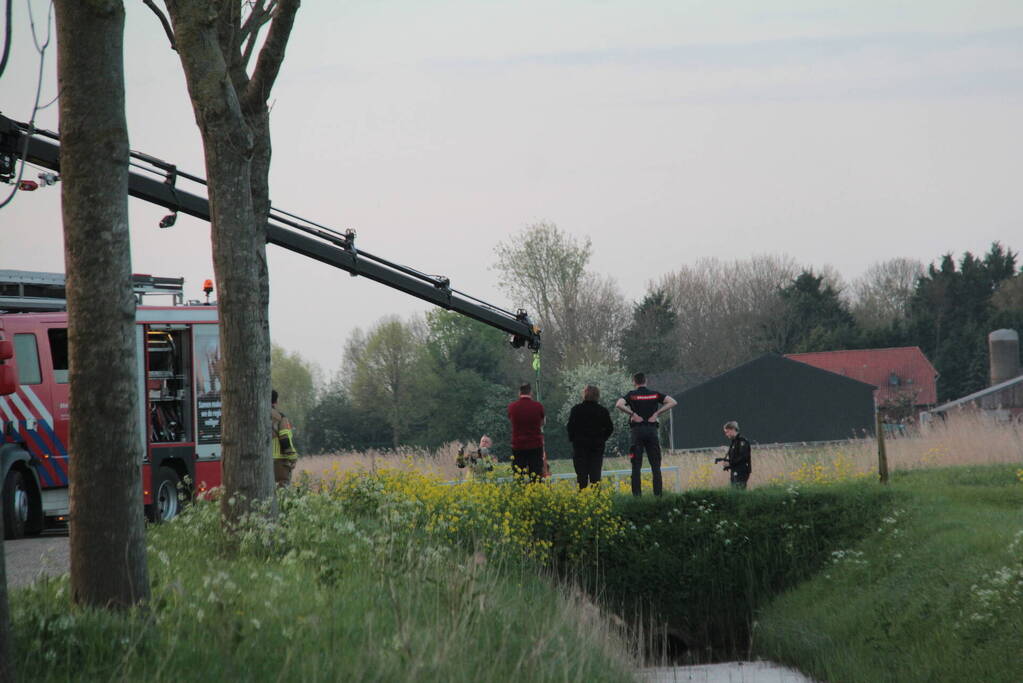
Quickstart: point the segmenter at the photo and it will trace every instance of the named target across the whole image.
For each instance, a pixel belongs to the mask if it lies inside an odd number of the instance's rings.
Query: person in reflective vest
[[[278,486],[287,486],[290,482],[292,473],[295,468],[298,455],[293,439],[293,428],[289,419],[277,408],[278,394],[277,390],[272,390],[271,405],[271,426],[272,430],[271,439],[275,481]]]
[[[456,466],[461,469],[467,469],[465,480],[471,480],[485,477],[494,470],[495,460],[491,452],[493,444],[491,437],[483,434],[476,449],[461,447],[457,451]]]

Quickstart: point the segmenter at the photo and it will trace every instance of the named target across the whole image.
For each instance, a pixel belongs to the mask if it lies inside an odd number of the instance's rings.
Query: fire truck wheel
[[[4,482],[2,495],[4,534],[4,539],[18,539],[24,537],[30,525],[31,517],[31,492],[22,472],[13,469],[8,473]]]
[[[178,515],[181,509],[181,497],[183,493],[181,486],[181,479],[177,472],[169,467],[160,467],[154,475],[153,488],[153,503],[149,507],[149,515],[151,522],[160,523],[171,520]]]

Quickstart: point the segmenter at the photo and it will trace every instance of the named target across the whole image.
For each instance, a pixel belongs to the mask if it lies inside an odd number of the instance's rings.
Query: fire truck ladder
[[[66,310],[65,275],[61,273],[52,273],[14,270],[0,270],[0,311],[15,312],[49,312]],[[132,282],[137,304],[142,305],[144,295],[172,295],[175,305],[182,305],[184,278],[158,277],[146,274],[133,274]]]
[[[355,230],[341,232],[271,206],[267,224],[267,242],[349,272],[352,276],[362,276],[449,310],[453,310],[510,334],[512,346],[538,350],[540,346],[540,330],[521,309],[514,313],[493,305],[451,287],[448,277],[431,275],[355,248]],[[172,226],[179,212],[210,221],[208,198],[178,188],[179,181],[187,181],[202,188],[207,187],[204,179],[181,171],[174,165],[139,152],[130,152],[129,195],[166,208],[172,212],[159,223],[162,228]],[[16,159],[59,173],[59,136],[53,132],[30,129],[28,125],[0,115],[0,180],[9,181],[13,178]],[[50,182],[50,174],[43,174],[42,182]]]

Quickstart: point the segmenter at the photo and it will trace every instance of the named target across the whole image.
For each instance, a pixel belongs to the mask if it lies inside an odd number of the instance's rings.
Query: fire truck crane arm
[[[448,278],[427,274],[355,248],[355,231],[342,232],[272,207],[267,225],[267,242],[356,275],[367,278],[444,308],[455,311],[512,335],[511,344],[517,348],[523,346],[537,351],[540,346],[540,330],[522,309],[514,313],[488,303],[451,287]],[[206,221],[210,220],[208,198],[181,189],[176,185],[182,178],[204,189],[206,183],[202,178],[178,171],[176,166],[142,153],[132,152],[129,176],[129,195],[175,212],[161,221],[161,226],[173,225],[174,214],[180,212]],[[60,173],[59,137],[50,131],[29,131],[27,125],[0,115],[0,180],[9,181],[17,159]]]

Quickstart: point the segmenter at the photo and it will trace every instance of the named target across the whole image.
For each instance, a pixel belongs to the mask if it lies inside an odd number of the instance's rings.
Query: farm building
[[[874,433],[874,385],[827,371],[774,354],[767,354],[673,396],[680,402],[672,417],[672,446],[679,449],[715,447],[725,445],[722,426],[726,421],[737,420],[744,435],[754,443],[788,443],[839,440]]]
[[[994,331],[989,335],[990,383],[989,387],[921,413],[921,422],[926,423],[938,417],[945,417],[953,413],[963,411],[972,411],[984,413],[1000,422],[1016,421],[1023,424],[1023,376],[1021,370],[1019,351],[1019,337],[1017,332],[1003,329]]]
[[[789,354],[785,357],[825,370],[871,384],[875,387],[875,400],[879,406],[903,404],[910,408],[908,414],[915,414],[914,406],[917,410],[934,405],[937,401],[936,379],[938,374],[919,346],[890,348]]]

